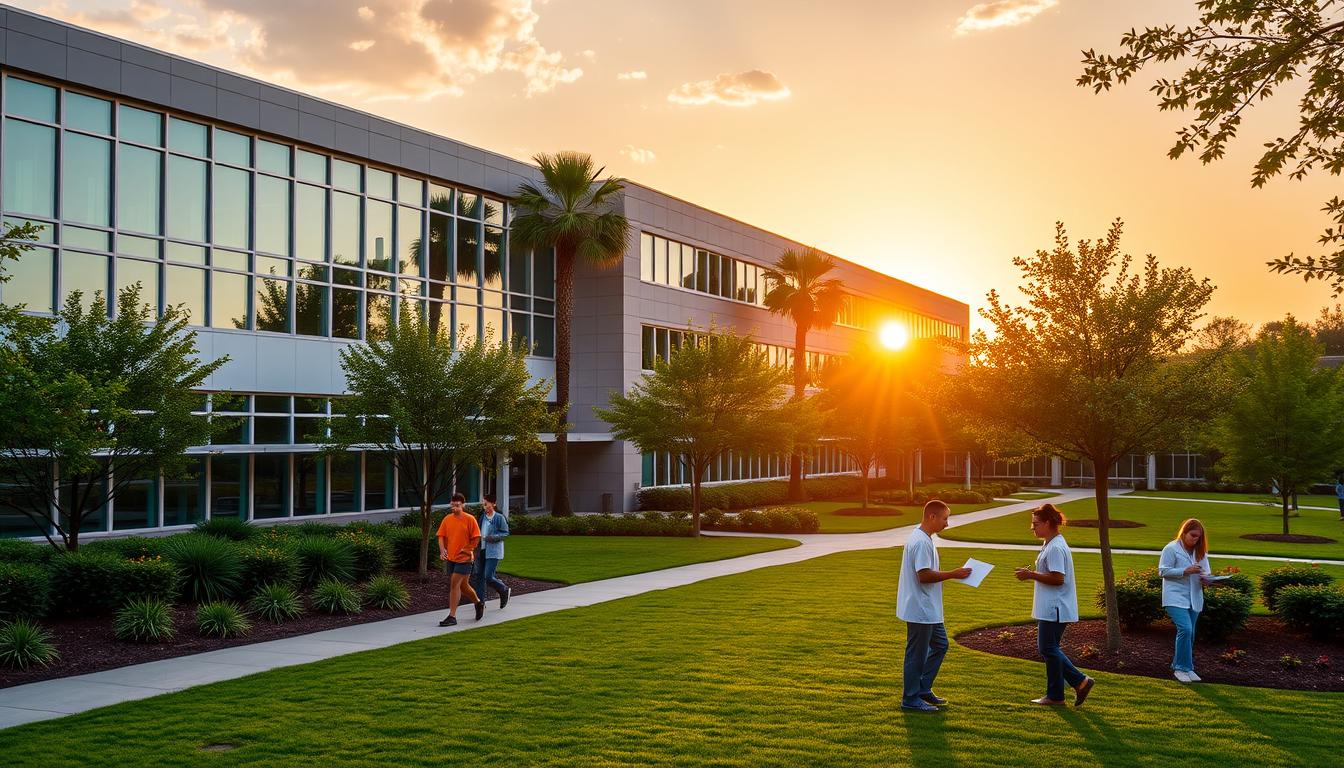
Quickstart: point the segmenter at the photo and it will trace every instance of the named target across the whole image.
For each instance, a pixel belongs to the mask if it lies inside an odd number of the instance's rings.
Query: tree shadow
[[[910,764],[916,768],[942,768],[959,765],[950,749],[947,734],[949,727],[948,712],[930,713],[898,709],[894,714],[906,730],[906,741],[910,754]]]
[[[1102,714],[1082,708],[1074,708],[1070,706],[1054,708],[1059,717],[1076,731],[1080,737],[1084,748],[1093,756],[1096,765],[1121,767],[1133,765],[1134,745],[1127,740],[1123,731],[1119,731],[1110,724]]]

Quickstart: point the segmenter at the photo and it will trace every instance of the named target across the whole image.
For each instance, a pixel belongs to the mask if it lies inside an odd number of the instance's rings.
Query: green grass
[[[935,717],[898,710],[904,628],[892,615],[900,551],[893,549],[839,555],[295,667],[0,732],[5,765],[261,766],[614,765],[1015,766],[1046,762],[1059,766],[1295,766],[1336,764],[1344,696],[1254,689],[1103,674],[1085,709],[1037,708],[1026,701],[1043,693],[1043,665],[952,647],[936,687],[954,703]],[[993,623],[1027,621],[1031,587],[1010,578],[1021,552],[976,551],[975,556],[1000,566],[979,590],[949,584],[945,591],[950,631]],[[1096,556],[1076,555],[1084,612],[1099,576]],[[470,663],[486,647],[500,653],[486,671]],[[861,587],[835,599],[836,576]],[[203,744],[236,744],[234,751],[202,753]],[[1142,565],[1148,558],[1120,558],[1120,568]],[[960,560],[964,553],[943,550],[944,565]]]
[[[1159,550],[1174,538],[1181,521],[1190,517],[1198,517],[1206,525],[1213,555],[1247,554],[1302,558],[1344,559],[1344,543],[1326,544],[1297,544],[1241,539],[1241,535],[1249,533],[1281,533],[1281,516],[1276,509],[1214,503],[1176,502],[1118,497],[1110,500],[1111,517],[1144,523],[1146,527],[1110,529],[1112,547]],[[1039,542],[1029,532],[1029,513],[1023,512],[948,530],[940,535],[951,539],[997,543],[1030,544]],[[1291,533],[1322,536],[1344,541],[1344,526],[1334,511],[1300,510],[1297,517],[1290,518]],[[1064,532],[1069,543],[1076,547],[1094,547],[1099,545],[1097,529],[1065,526]],[[1061,509],[1068,518],[1096,519],[1095,500],[1085,499],[1061,505]]]
[[[1051,498],[1058,495],[1057,493],[1045,492],[1018,492],[1020,493],[1011,494],[1010,498],[1021,500],[1035,500]]]
[[[895,516],[844,516],[834,514],[836,510],[862,506],[858,499],[845,501],[813,501],[798,505],[813,511],[818,516],[821,533],[863,533],[919,524],[921,517],[921,507],[869,504],[870,509],[885,509],[900,512]],[[991,502],[982,504],[949,504],[953,515],[1006,505],[1006,502]]]
[[[1183,498],[1222,501],[1253,502],[1278,507],[1281,503],[1278,497],[1265,494],[1183,491],[1135,491],[1128,495],[1146,497]],[[1314,506],[1338,510],[1338,497],[1331,495],[1309,495],[1303,494],[1298,497],[1299,506]]]
[[[675,537],[536,536],[509,536],[499,570],[510,575],[572,584],[652,571],[798,546],[798,542],[784,539],[713,536],[696,539]]]

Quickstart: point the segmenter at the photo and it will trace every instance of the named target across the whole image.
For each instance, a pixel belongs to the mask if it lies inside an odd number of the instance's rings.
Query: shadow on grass
[[[910,764],[916,768],[941,768],[958,764],[949,747],[948,734],[948,713],[944,712],[935,713],[906,710],[898,710],[897,714],[906,732],[906,743],[910,753]]]
[[[1135,756],[1134,745],[1125,739],[1124,734],[1113,727],[1102,714],[1082,708],[1074,708],[1069,706],[1054,708],[1064,722],[1068,723],[1078,734],[1086,750],[1092,754],[1096,765],[1121,767],[1133,765]]]

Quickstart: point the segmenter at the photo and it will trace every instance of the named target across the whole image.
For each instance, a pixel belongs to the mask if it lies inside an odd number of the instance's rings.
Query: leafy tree
[[[1344,22],[1338,18],[1339,0],[1281,0],[1254,2],[1243,0],[1200,0],[1195,4],[1201,15],[1198,24],[1181,28],[1171,25],[1129,31],[1120,37],[1121,55],[1098,54],[1092,48],[1083,53],[1083,72],[1076,82],[1099,92],[1127,82],[1149,64],[1188,61],[1190,66],[1177,79],[1159,78],[1150,89],[1157,97],[1159,110],[1191,112],[1194,119],[1178,131],[1177,141],[1168,153],[1173,159],[1196,150],[1205,164],[1221,158],[1240,128],[1243,116],[1253,105],[1270,99],[1278,89],[1301,77],[1304,85],[1296,131],[1267,142],[1250,181],[1257,188],[1285,170],[1292,179],[1301,179],[1319,168],[1338,176],[1344,168],[1344,134],[1338,129],[1344,110]],[[1289,255],[1269,262],[1272,271],[1331,281],[1336,295],[1344,291],[1344,199],[1336,196],[1322,208],[1336,222],[1318,238],[1321,245],[1334,250],[1318,257]]]
[[[1328,477],[1344,458],[1344,378],[1337,369],[1318,366],[1322,346],[1313,340],[1309,329],[1289,317],[1274,331],[1261,333],[1249,354],[1236,356],[1232,364],[1244,382],[1216,429],[1217,444],[1224,453],[1219,466],[1235,479],[1250,482],[1272,482],[1282,506],[1282,534],[1289,535],[1289,514],[1293,496]]]
[[[653,360],[653,372],[634,384],[629,393],[612,393],[609,409],[595,408],[597,415],[611,425],[615,437],[634,443],[642,452],[668,452],[678,457],[691,482],[693,523],[692,535],[700,535],[701,487],[707,468],[728,451],[771,452],[791,448],[792,424],[802,409],[797,403],[781,403],[783,386],[788,382],[788,372],[770,365],[765,353],[755,348],[751,339],[713,330],[686,340],[669,361]]]
[[[139,283],[119,292],[116,319],[109,319],[107,305],[100,291],[86,310],[81,292],[72,292],[56,319],[21,324],[4,340],[0,380],[1,443],[9,450],[0,455],[2,473],[19,479],[28,492],[14,506],[39,526],[54,546],[49,530],[53,525],[66,549],[76,551],[83,522],[133,484],[158,475],[181,476],[191,463],[185,450],[208,441],[211,425],[191,412],[201,403],[196,389],[229,358],[200,363],[194,332],[187,331],[188,314],[180,307],[169,307],[159,319],[141,300]]]
[[[597,167],[589,155],[571,152],[539,154],[533,158],[542,172],[542,185],[524,182],[517,189],[511,235],[515,247],[556,250],[556,407],[558,418],[555,443],[551,454],[555,468],[552,514],[563,517],[572,514],[568,485],[568,462],[567,419],[570,402],[570,375],[575,266],[580,261],[602,268],[609,268],[618,263],[626,252],[629,224],[619,207],[623,180],[617,177],[599,178],[606,169]]]
[[[1179,354],[1195,334],[1195,324],[1214,290],[1207,280],[1197,280],[1187,268],[1161,268],[1151,255],[1135,270],[1130,255],[1120,253],[1121,221],[1116,221],[1103,241],[1070,243],[1062,223],[1057,225],[1054,250],[1013,260],[1022,273],[1027,306],[1009,307],[994,290],[981,313],[996,329],[993,338],[980,331],[972,339],[969,365],[956,382],[955,406],[989,444],[1012,444],[1026,438],[1039,449],[1033,453],[1049,453],[1089,460],[1095,468],[1096,502],[1106,603],[1108,647],[1118,650],[1120,638],[1109,530],[1108,484],[1110,467],[1122,456],[1182,441],[1215,413],[1218,401],[1211,385],[1221,349],[1199,354]]]
[[[1329,307],[1322,308],[1319,316],[1312,329],[1315,340],[1322,345],[1324,355],[1344,355],[1344,307],[1336,303],[1333,308]]]
[[[807,367],[807,334],[811,329],[828,329],[836,320],[844,302],[843,285],[838,279],[825,277],[836,265],[834,258],[810,247],[801,252],[786,250],[771,268],[764,271],[769,287],[763,302],[772,313],[788,317],[796,325],[793,366],[794,402],[805,399],[809,378]],[[790,459],[789,498],[802,500],[805,492],[802,481],[802,452],[795,450]]]
[[[12,277],[6,273],[6,262],[19,260],[24,253],[32,249],[32,243],[36,240],[42,229],[39,225],[29,222],[18,224],[9,224],[0,229],[0,284],[8,282]],[[0,304],[0,336],[4,335],[5,329],[16,323],[22,322],[21,311],[24,307]]]
[[[445,328],[432,329],[428,319],[406,307],[388,330],[386,340],[351,345],[340,355],[350,395],[335,401],[340,413],[325,422],[330,436],[314,436],[329,456],[359,447],[383,456],[398,468],[402,487],[411,491],[421,518],[420,576],[427,575],[431,517],[434,501],[449,493],[469,465],[486,466],[498,452],[533,453],[543,450],[536,433],[552,430],[554,421],[544,401],[549,382],[530,383],[523,350],[488,339],[469,338],[454,348]]]

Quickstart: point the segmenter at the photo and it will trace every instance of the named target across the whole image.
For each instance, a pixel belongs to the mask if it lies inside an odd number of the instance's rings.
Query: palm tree
[[[834,258],[809,247],[800,253],[792,250],[784,251],[771,269],[764,272],[770,287],[764,299],[765,305],[772,313],[789,317],[795,323],[794,374],[794,401],[803,400],[808,382],[807,359],[807,334],[810,329],[828,329],[837,318],[845,297],[840,279],[824,277],[836,266]],[[802,452],[795,451],[790,460],[789,497],[794,500],[804,499],[802,480]]]
[[[618,207],[618,193],[624,188],[622,178],[599,179],[605,169],[596,167],[590,155],[574,152],[561,152],[553,155],[539,154],[533,158],[542,173],[541,187],[526,181],[517,189],[511,235],[515,247],[556,250],[556,400],[559,422],[553,454],[556,467],[552,514],[558,516],[572,515],[568,490],[567,415],[570,402],[571,327],[574,298],[574,269],[578,260],[603,268],[614,266],[623,258],[627,247],[628,221]]]

